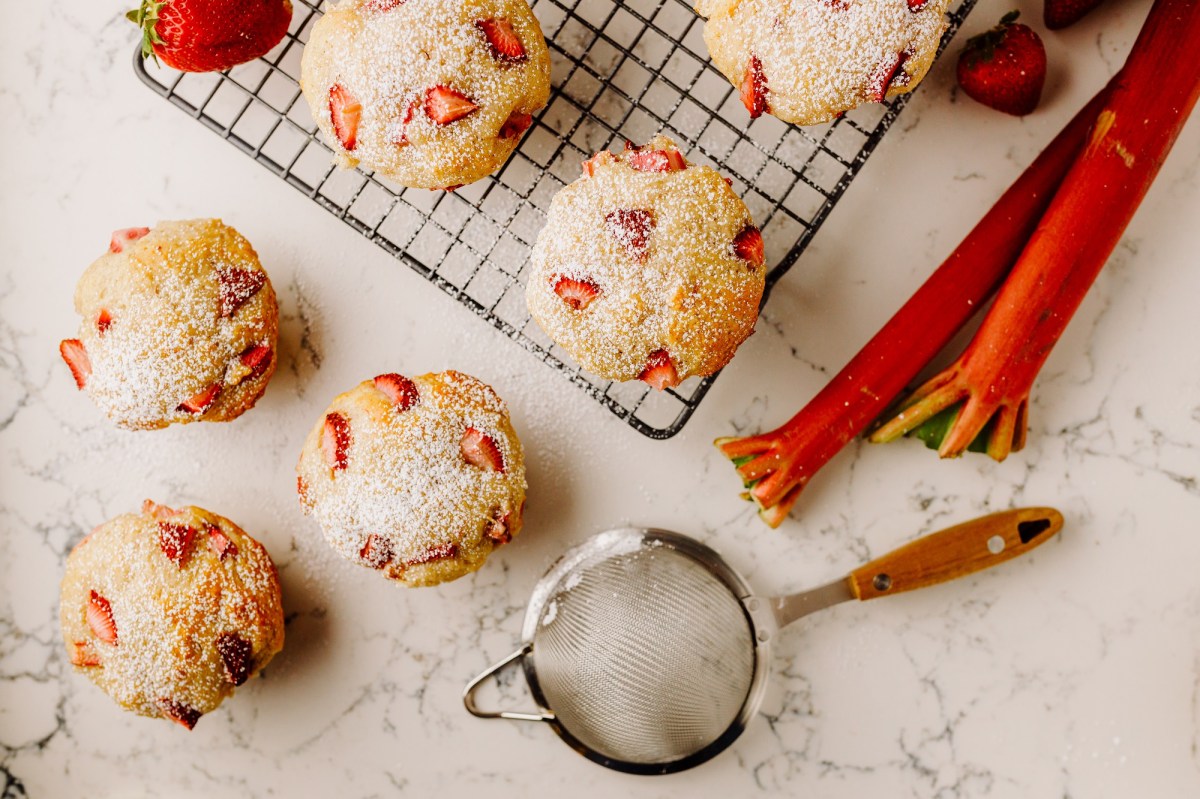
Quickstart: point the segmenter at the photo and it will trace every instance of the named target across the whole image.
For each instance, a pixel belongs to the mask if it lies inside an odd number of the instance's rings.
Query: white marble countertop
[[[1188,125],[1119,248],[1050,359],[1034,391],[1029,446],[1000,465],[980,456],[944,463],[916,442],[852,446],[820,473],[779,531],[765,529],[740,499],[733,471],[710,444],[715,436],[782,423],[871,335],[1123,58],[1150,3],[1113,1],[1068,31],[1045,35],[1051,68],[1042,109],[1024,120],[1006,117],[956,95],[951,58],[939,63],[796,267],[776,289],[758,329],[680,436],[662,443],[645,439],[431,285],[139,84],[128,66],[134,35],[114,0],[9,4],[0,36],[0,116],[3,120],[0,300],[0,796],[577,796],[1198,797],[1200,790],[1200,356],[1194,329],[1200,272],[1200,122]],[[629,521],[675,529],[706,540],[765,592],[812,587],[937,526],[1012,504],[1056,504],[1068,517],[1064,533],[1028,557],[955,584],[875,603],[840,606],[788,629],[778,643],[772,684],[760,715],[728,753],[688,774],[648,779],[607,772],[571,752],[546,728],[470,718],[459,699],[465,681],[516,644],[525,601],[539,574],[566,547],[601,529]],[[304,434],[332,395],[381,370],[417,373],[453,367],[489,380],[508,401],[528,452],[530,499],[526,532],[475,576],[432,590],[401,590],[337,558],[295,504],[293,465]],[[66,552],[92,526],[148,498],[201,505],[232,518],[265,542],[280,567],[288,620],[286,648],[259,678],[187,733],[175,726],[126,714],[68,665],[57,627],[57,588]],[[260,406],[236,422],[138,434],[115,430],[73,386],[56,346],[76,329],[72,286],[114,228],[196,216],[220,216],[251,238],[275,282],[283,313],[280,368]],[[982,0],[965,30],[977,33],[1013,4]],[[1020,0],[1026,15],[1040,20],[1040,2]]]

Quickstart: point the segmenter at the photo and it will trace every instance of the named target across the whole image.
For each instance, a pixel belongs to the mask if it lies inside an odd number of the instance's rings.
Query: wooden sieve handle
[[[1057,534],[1064,524],[1060,511],[1047,507],[1031,507],[1004,511],[971,520],[915,540],[851,572],[847,579],[856,598],[866,600],[934,585],[986,569],[1026,553]]]

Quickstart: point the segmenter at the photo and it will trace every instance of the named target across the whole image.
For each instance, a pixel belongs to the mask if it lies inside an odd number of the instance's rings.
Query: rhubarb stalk
[[[808,404],[779,429],[751,437],[718,439],[716,444],[735,464],[762,519],[773,528],[780,524],[810,478],[881,413],[995,291],[1019,255],[1024,244],[1085,141],[1090,126],[1106,96],[1103,90],[1074,118],[1006,192],[945,261],[842,370]]]
[[[989,455],[998,461],[1024,446],[1029,395],[1038,372],[1124,232],[1200,95],[1200,69],[1194,55],[1200,51],[1200,3],[1195,0],[1157,0],[1102,108],[1097,112],[1086,144],[1057,191],[972,341],[953,364],[921,386],[899,411],[872,434],[871,441],[887,441],[916,430],[944,457],[958,456],[982,435]]]

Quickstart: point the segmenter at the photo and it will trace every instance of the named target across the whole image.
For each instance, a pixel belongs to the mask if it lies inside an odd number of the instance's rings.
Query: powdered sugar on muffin
[[[215,219],[159,223],[154,227],[115,232],[109,250],[86,270],[76,287],[75,308],[82,317],[78,338],[65,340],[59,348],[78,384],[118,426],[139,429],[160,428],[172,423],[232,420],[251,407],[263,393],[276,365],[278,314],[275,294],[252,246],[237,231]]]
[[[360,163],[405,185],[428,188],[451,188],[475,181],[495,171],[509,158],[535,113],[547,104],[550,86],[550,56],[538,22],[524,0],[348,0],[329,9],[315,25],[303,53],[301,85],[312,114],[341,166],[353,167]]]
[[[174,509],[146,501],[140,514],[125,514],[95,528],[69,555],[61,587],[60,624],[70,662],[123,707],[141,715],[166,718],[190,729],[200,716],[215,709],[237,687],[261,671],[283,646],[284,627],[280,587],[275,567],[263,546],[230,521],[197,507]]]
[[[297,465],[297,488],[302,508],[317,519],[329,543],[344,557],[410,586],[430,585],[457,578],[479,568],[494,549],[520,532],[526,487],[523,453],[504,403],[490,387],[469,375],[449,371],[410,378],[394,373],[380,375],[335,398],[309,434]]]
[[[706,21],[704,37],[714,63],[738,89],[752,118],[767,112],[785,121],[803,125],[826,122],[866,102],[876,102],[912,90],[931,67],[946,23],[947,0],[697,0],[695,9]]]
[[[584,164],[584,176],[564,188],[553,198],[546,223],[535,243],[526,291],[530,312],[546,332],[588,371],[613,380],[643,379],[657,389],[672,386],[692,375],[710,375],[730,361],[738,345],[752,332],[766,277],[762,238],[745,205],[715,169],[689,164],[671,140],[660,135],[641,148],[631,147],[618,155],[604,151]]]

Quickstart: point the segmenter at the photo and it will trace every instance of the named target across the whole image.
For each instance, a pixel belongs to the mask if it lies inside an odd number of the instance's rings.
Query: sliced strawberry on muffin
[[[297,464],[297,492],[303,512],[315,518],[329,544],[347,560],[406,586],[429,586],[459,578],[480,568],[494,549],[512,539],[521,529],[526,486],[522,449],[503,402],[489,386],[466,374],[448,371],[411,377],[394,372],[383,373],[334,398],[307,436]]]
[[[600,151],[584,162],[582,175],[552,198],[547,220],[536,239],[525,289],[529,311],[548,336],[585,370],[608,380],[645,382],[659,389],[671,388],[690,377],[710,375],[725,365],[753,330],[765,283],[765,241],[730,182],[711,167],[690,164],[674,141],[659,135],[641,147],[629,142],[621,152]]]
[[[146,717],[167,719],[191,730],[202,716],[216,709],[235,689],[260,672],[283,646],[284,628],[281,593],[276,569],[264,547],[227,519],[193,506],[171,508],[146,500],[140,513],[124,514],[99,525],[68,555],[60,588],[59,620],[70,663],[123,708]],[[199,542],[204,530],[223,540],[221,556]]]
[[[495,173],[513,153],[534,115],[548,103],[550,92],[550,57],[538,20],[525,0],[491,0],[485,5],[461,3],[439,6],[435,14],[426,3],[373,0],[366,2],[330,4],[313,26],[302,54],[300,85],[313,117],[340,167],[352,168],[358,165],[403,186],[451,191]]]
[[[276,369],[275,346],[278,333],[278,308],[273,288],[250,243],[233,228],[216,219],[160,222],[152,228],[128,228],[114,233],[108,249],[80,278],[74,298],[81,320],[77,336],[60,343],[60,352],[76,383],[118,426],[135,429],[153,429],[195,421],[230,421],[254,405]]]

